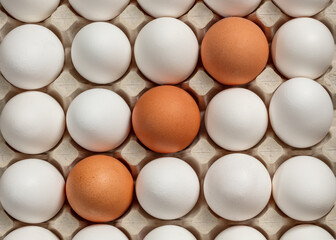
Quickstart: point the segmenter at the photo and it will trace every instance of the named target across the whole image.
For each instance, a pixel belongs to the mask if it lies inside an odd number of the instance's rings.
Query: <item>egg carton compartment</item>
[[[201,186],[200,198],[191,212],[181,219],[167,221],[155,219],[142,210],[135,197],[129,210],[120,218],[110,223],[119,228],[132,240],[140,240],[151,230],[160,225],[173,224],[180,225],[191,231],[198,240],[212,240],[223,230],[232,225],[248,225],[254,227],[260,231],[270,240],[278,240],[282,234],[290,228],[303,222],[296,221],[284,215],[271,199],[266,208],[255,218],[241,222],[234,222],[223,219],[210,210],[206,203]],[[46,20],[39,24],[49,28],[60,38],[65,49],[66,56],[65,65],[59,77],[50,85],[40,90],[49,94],[60,102],[65,112],[73,99],[80,93],[91,88],[106,88],[114,91],[123,97],[132,109],[140,96],[147,90],[156,85],[145,78],[138,69],[133,56],[131,66],[121,79],[111,84],[105,85],[99,85],[91,84],[77,73],[72,64],[70,54],[71,43],[78,30],[91,22],[79,16],[72,8],[67,0],[63,0],[55,12]],[[202,119],[200,132],[194,141],[186,150],[168,156],[178,157],[188,162],[194,169],[198,175],[202,186],[206,172],[213,162],[223,155],[230,153],[216,145],[207,135],[204,124],[204,112],[207,105],[214,95],[228,87],[220,84],[214,80],[207,74],[199,60],[198,66],[190,77],[178,86],[186,90],[194,97],[200,108]],[[323,141],[308,149],[295,149],[285,144],[275,135],[270,126],[266,134],[257,146],[244,152],[257,158],[264,164],[272,176],[281,163],[293,156],[300,155],[309,155],[317,157],[329,165],[336,175],[336,113],[329,133]],[[62,174],[66,178],[71,168],[83,158],[94,154],[78,146],[66,132],[57,146],[47,153],[36,155],[28,155],[20,153],[9,147],[0,135],[0,176],[7,167],[17,161],[28,158],[37,158],[47,160],[60,170]],[[127,164],[135,180],[141,168],[150,161],[156,158],[169,155],[155,153],[149,150],[140,143],[132,131],[123,144],[114,151],[103,153],[117,158]],[[91,223],[81,218],[73,211],[66,202],[60,212],[53,218],[47,222],[38,225],[49,229],[57,235],[60,239],[69,240],[81,229]],[[286,15],[270,0],[262,1],[258,9],[247,17],[256,23],[262,28],[270,42],[275,32],[282,24],[291,19]],[[113,23],[124,31],[130,40],[133,48],[137,34],[144,25],[153,19],[144,12],[136,2],[132,0],[121,14],[109,22]],[[186,14],[179,18],[190,26],[195,33],[200,44],[208,28],[222,18],[209,9],[203,2],[199,0],[194,5]],[[251,90],[261,97],[267,106],[273,93],[280,84],[286,80],[275,68],[270,59],[266,68],[255,80],[246,85],[242,86]],[[327,89],[331,96],[335,109],[336,103],[336,58],[335,56],[329,71],[317,80],[321,84]],[[328,26],[336,40],[336,1],[332,0],[328,7],[315,17]],[[14,229],[27,225],[10,217],[0,206],[0,239]],[[0,13],[0,41],[10,31],[23,23],[16,20],[7,14],[1,6]],[[0,112],[9,98],[23,91],[10,84],[0,75]],[[336,207],[328,215],[316,221],[310,222],[326,229],[336,238]]]

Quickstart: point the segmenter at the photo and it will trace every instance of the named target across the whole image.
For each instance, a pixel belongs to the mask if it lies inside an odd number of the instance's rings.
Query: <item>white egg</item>
[[[187,12],[192,6],[195,2],[195,0],[136,0],[139,4],[147,13],[156,18],[161,17],[179,17]]]
[[[66,119],[67,127],[70,134],[74,141],[87,150],[97,152],[103,152],[111,150],[119,146],[127,137],[130,131],[131,115],[131,111],[125,100],[113,91],[105,89],[96,88],[96,89],[87,90],[77,96],[71,103],[68,109]]]
[[[42,21],[49,17],[56,9],[61,1],[59,0],[5,0],[0,1],[5,10],[12,16],[20,21],[30,23],[34,23]]]
[[[0,120],[0,129],[3,137],[10,146],[19,151],[28,154],[39,154],[50,150],[59,142],[63,135],[65,127],[65,115],[63,109],[56,100],[47,94],[35,91],[29,91],[17,95],[8,101],[1,113]]]
[[[0,46],[0,70],[2,74],[10,83],[19,88],[26,89],[38,89],[46,86],[55,80],[62,70],[64,63],[64,50],[61,42],[53,32],[43,26],[31,24],[28,24],[17,27],[6,35]]]
[[[117,228],[113,226],[104,224],[98,224],[96,225],[92,225],[84,228],[77,233],[72,239],[73,240],[91,240],[95,239],[104,240],[128,240],[127,236],[121,231]]]
[[[92,21],[106,21],[110,20],[114,18],[122,12],[126,7],[129,4],[130,0],[69,0],[70,5],[73,7],[76,12],[85,18]]]
[[[16,162],[5,170],[0,180],[0,201],[4,209],[9,215],[18,220],[27,223],[41,223],[47,221],[56,215],[63,205],[65,197],[65,180],[58,170],[52,165],[44,160],[32,159],[27,159]]]
[[[327,91],[319,84],[311,79],[301,78],[294,78],[283,83],[275,92],[271,100],[269,109],[271,125],[277,136],[283,141],[292,147],[301,148],[306,148],[314,145],[321,141],[327,134],[332,124],[333,118],[333,105],[330,97]]]
[[[334,56],[335,46],[333,37],[329,29],[324,24],[317,20],[310,18],[298,18],[289,21],[280,27],[273,38],[272,47],[272,53],[273,61],[276,67],[282,74],[288,78],[303,77],[315,79],[319,77],[326,72],[330,65]]]
[[[197,39],[190,27],[183,22],[174,18],[168,18],[166,17],[153,20],[143,27],[139,33],[135,43],[134,51],[136,63],[141,72],[150,80],[158,84],[177,84],[187,79],[195,69],[198,59],[199,51],[199,47]]]
[[[130,43],[126,35],[117,27],[112,24],[104,22],[96,22],[85,26],[76,35],[72,44],[71,53],[72,61],[76,70],[86,79],[91,82],[99,84],[107,84],[116,81],[124,75],[130,65],[132,52]]]
[[[283,11],[288,15],[294,17],[309,17],[314,15],[318,13],[324,9],[330,2],[330,0],[273,0],[274,3]]]
[[[294,219],[301,221],[311,221],[319,219],[328,213],[332,208],[336,200],[336,180],[335,176],[329,167],[325,163],[318,159],[310,156],[297,156],[285,161],[277,170],[273,178],[273,196],[277,205],[285,214]]]
[[[194,235],[184,228],[174,225],[165,225],[156,228],[150,232],[145,236],[144,240],[197,240],[194,236]]]
[[[16,229],[8,234],[4,239],[5,240],[59,240],[59,238],[54,234],[50,231],[44,228],[37,226],[27,226]]]
[[[222,148],[232,151],[240,151],[248,149],[257,144],[262,138],[267,130],[268,122],[268,116],[266,107],[262,100],[254,93],[249,90],[241,88],[230,88],[219,93],[212,99],[207,107],[205,115],[205,123],[206,129],[211,139]]]
[[[215,12],[220,15],[224,17],[236,16],[240,16],[242,17],[247,15],[254,11],[259,5],[261,2],[261,0],[204,0],[205,3]]]
[[[230,154],[220,158],[212,164],[205,176],[204,185],[204,193],[206,201],[210,208],[217,214],[223,218],[233,221],[242,221],[250,219],[257,215],[266,207],[271,195],[271,179],[267,170],[261,162],[254,157],[244,154]]]
[[[264,235],[255,229],[251,227],[247,226],[232,226],[234,227],[230,227],[221,232],[215,239],[216,240],[267,240]]]
[[[292,228],[287,231],[280,239],[281,240],[335,240],[331,234],[324,229],[315,225],[306,224],[302,225],[299,225]]]
[[[167,220],[176,219],[184,216],[194,207],[199,197],[200,187],[199,181],[197,175],[191,166],[185,162],[177,158],[169,157],[164,157],[153,160],[143,167],[137,178],[136,185],[136,194],[141,207],[149,214],[156,218]]]

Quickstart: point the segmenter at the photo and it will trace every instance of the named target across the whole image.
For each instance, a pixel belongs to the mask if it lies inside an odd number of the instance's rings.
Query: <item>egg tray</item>
[[[285,231],[298,224],[302,223],[289,218],[283,214],[271,199],[266,208],[256,217],[250,220],[241,222],[234,222],[223,219],[210,210],[205,201],[202,189],[196,206],[191,212],[181,219],[167,221],[155,219],[146,213],[139,205],[135,197],[130,209],[120,218],[110,223],[119,228],[132,240],[140,240],[151,230],[161,225],[174,224],[182,226],[192,232],[198,240],[212,240],[223,230],[232,225],[248,225],[256,228],[264,234],[268,240],[278,240]],[[127,72],[120,80],[108,85],[95,85],[88,82],[76,72],[71,61],[70,51],[72,41],[79,30],[91,22],[79,16],[72,8],[67,0],[63,0],[52,16],[40,24],[49,28],[61,39],[65,49],[66,57],[64,69],[57,79],[50,85],[40,90],[49,94],[59,101],[65,111],[73,99],[80,93],[88,89],[98,87],[113,90],[123,97],[132,109],[138,98],[147,90],[155,85],[144,77],[138,69],[133,56],[131,65]],[[181,158],[187,162],[195,169],[202,185],[206,173],[211,164],[220,157],[230,153],[216,145],[207,135],[204,124],[204,112],[207,105],[213,96],[227,87],[216,82],[207,74],[199,60],[198,66],[190,77],[178,86],[188,91],[196,100],[201,110],[202,120],[200,132],[194,141],[186,150],[168,156]],[[336,174],[336,113],[333,124],[325,139],[317,145],[307,149],[295,149],[288,146],[276,137],[270,126],[266,134],[257,146],[244,152],[257,158],[265,165],[272,176],[281,163],[293,156],[300,155],[309,155],[317,157],[327,163]],[[0,135],[0,176],[7,167],[17,161],[28,158],[37,158],[46,160],[58,168],[65,178],[76,163],[85,157],[96,154],[85,150],[77,145],[66,132],[58,145],[49,152],[38,155],[28,155],[20,153],[9,147]],[[113,151],[102,154],[114,156],[124,162],[129,168],[135,180],[142,166],[154,159],[167,155],[155,153],[145,148],[137,139],[133,130],[124,143]],[[91,223],[81,218],[73,211],[66,202],[60,212],[53,218],[47,222],[38,225],[49,229],[57,235],[60,239],[69,240],[81,229]],[[278,7],[268,0],[262,2],[258,9],[247,17],[262,28],[270,42],[277,29],[290,18],[280,11]],[[132,0],[125,10],[117,17],[110,22],[122,29],[128,36],[133,47],[137,35],[141,28],[153,18],[146,14],[134,0]],[[254,81],[241,87],[248,88],[260,96],[268,107],[273,92],[285,80],[275,68],[270,57],[267,67]],[[222,18],[213,12],[201,1],[197,1],[190,11],[180,18],[193,29],[200,43],[208,28]],[[336,106],[336,57],[327,73],[317,80],[327,89],[332,98],[334,106]],[[331,2],[329,6],[315,17],[328,26],[336,40],[336,0]],[[14,229],[27,225],[9,217],[0,205],[0,239]],[[10,84],[0,75],[0,111],[11,97],[23,91]],[[1,6],[0,11],[0,39],[2,40],[9,31],[23,23],[16,20],[7,14]],[[336,238],[336,206],[328,215],[316,221],[310,222],[325,228]]]

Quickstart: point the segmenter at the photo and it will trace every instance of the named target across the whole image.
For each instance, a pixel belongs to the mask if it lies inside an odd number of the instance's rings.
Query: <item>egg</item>
[[[302,224],[304,225],[299,225],[292,228],[287,231],[280,239],[281,240],[315,240],[319,239],[328,240],[334,240],[334,237],[328,232],[324,229],[318,226],[309,224]]]
[[[266,207],[271,195],[271,178],[266,168],[260,161],[253,157],[245,154],[240,154],[236,153],[223,156],[213,163],[206,174],[204,181],[204,193],[206,201],[210,208],[218,215],[228,220],[235,221],[242,221],[250,219],[256,216]]]
[[[92,225],[84,228],[79,231],[72,239],[73,240],[90,240],[94,239],[105,240],[112,240],[110,239],[117,240],[128,240],[127,236],[121,231],[117,228],[113,226],[104,224],[95,224],[97,225]]]
[[[196,239],[193,234],[184,228],[174,225],[165,225],[156,228],[150,232],[145,236],[144,240],[173,240],[171,239],[178,240],[196,240]]]
[[[269,108],[270,120],[272,127],[278,137],[290,146],[298,148],[305,148],[313,146],[322,140],[327,134],[332,124],[334,114],[332,101],[327,91],[319,84],[311,79],[301,78],[295,78],[285,82],[277,89],[272,97]]]
[[[309,17],[314,15],[318,13],[324,9],[330,2],[330,0],[273,0],[274,3],[283,11],[290,16],[295,17]]]
[[[159,86],[151,89],[144,93],[139,99],[135,105],[132,115],[132,123],[134,131],[138,139],[146,146],[153,151],[161,153],[172,153],[180,151],[184,149],[190,145],[198,133],[200,126],[200,111],[195,101],[186,91],[174,86]]]
[[[175,18],[179,17],[187,12],[192,6],[195,2],[195,0],[137,0],[137,1],[142,8],[149,14],[154,17],[158,18],[159,17],[175,17]]]
[[[59,238],[54,234],[50,231],[44,228],[37,226],[27,226],[16,229],[8,234],[4,239],[5,240],[59,240]]]
[[[215,12],[223,17],[238,16],[242,17],[247,15],[254,11],[259,5],[261,2],[261,0],[204,0],[205,3]]]
[[[150,80],[158,84],[177,84],[187,79],[191,75],[195,68],[198,61],[199,51],[198,41],[194,33],[188,25],[181,21],[174,18],[163,17],[153,20],[144,26],[140,31],[135,41],[134,52],[136,63],[140,71]]]
[[[267,240],[264,235],[257,230],[251,227],[247,226],[232,226],[234,227],[230,227],[221,232],[215,239],[216,240],[243,240],[241,239],[248,240]]]
[[[141,206],[147,213],[156,218],[167,220],[170,220],[180,218],[187,214],[195,205],[199,197],[200,187],[199,181],[197,175],[191,166],[182,160],[172,157],[164,157],[153,160],[142,168],[137,178],[136,185],[136,192],[137,198]]]
[[[130,131],[131,115],[131,111],[124,99],[114,92],[110,90],[98,88],[87,90],[77,96],[71,103],[67,111],[66,120],[68,130],[71,136],[79,145],[88,150],[96,152],[102,152],[111,150],[119,146],[127,137]]]
[[[77,214],[88,221],[97,222],[106,222],[115,220],[125,213],[131,204],[133,196],[133,179],[131,174],[127,168],[119,161],[113,157],[101,155],[93,155],[95,156],[87,157],[76,164],[69,174],[66,183],[66,194],[70,205]]]
[[[126,8],[130,1],[131,0],[69,0],[70,4],[77,13],[87,19],[93,21],[106,21],[110,20],[114,18],[118,15]]]
[[[245,84],[255,79],[260,74],[267,64],[269,53],[268,43],[266,37],[261,29],[251,21],[243,18],[235,17],[230,17],[219,21],[210,28],[205,35],[201,47],[201,56],[204,67],[209,74],[216,80],[221,83],[227,85],[238,85]]]
[[[6,11],[12,16],[20,21],[30,23],[34,23],[42,21],[49,17],[56,9],[61,1],[59,0],[47,0],[49,1],[41,0],[0,0],[1,4]]]
[[[336,199],[336,179],[331,169],[323,162],[315,157],[307,156],[296,156],[284,162],[277,170],[273,178],[273,197],[278,207],[287,215],[295,220],[304,221],[314,221],[326,215],[334,206]]]
[[[15,28],[7,34],[1,43],[0,48],[0,71],[6,80],[16,87],[29,90],[42,88],[48,85],[56,79],[62,70],[64,63],[64,50],[61,42],[53,32],[43,26],[32,24],[27,24]]]
[[[279,28],[274,37],[272,43],[272,55],[273,61],[276,67],[282,74],[288,78],[302,77],[316,79],[326,72],[330,65],[334,57],[335,45],[333,37],[329,29],[324,24],[317,20],[310,18],[297,18],[287,22]]]
[[[130,43],[126,35],[117,27],[112,24],[104,22],[97,22],[86,25],[78,32],[73,41],[71,48],[71,57],[75,68],[79,73],[82,76],[89,81],[98,84],[107,84],[116,81],[124,75],[130,65],[132,52]]]
[[[65,127],[65,117],[63,109],[55,99],[45,93],[34,91],[28,91],[17,95],[10,99],[3,108],[0,118],[0,129],[3,137],[9,145],[18,151],[28,154],[39,154],[50,150],[59,142],[63,135]]]
[[[268,124],[268,115],[266,107],[262,100],[254,93],[249,90],[241,88],[232,88],[230,89],[224,90],[219,93],[212,99],[207,107],[205,115],[205,124],[207,132],[212,140],[222,148],[232,151],[239,151],[246,150],[256,145],[262,138],[265,134]]]
[[[45,161],[37,159],[26,159],[17,162],[7,168],[1,177],[0,182],[0,201],[2,206],[7,213],[14,218],[22,222],[29,223],[41,223],[47,221],[56,215],[63,205],[65,197],[64,191],[65,187],[65,182],[63,177],[55,167],[49,163]]]

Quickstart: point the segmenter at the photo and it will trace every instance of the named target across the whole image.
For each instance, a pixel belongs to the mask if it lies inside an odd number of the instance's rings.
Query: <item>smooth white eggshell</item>
[[[65,197],[65,180],[58,170],[52,165],[44,160],[32,159],[26,159],[15,163],[5,170],[0,180],[0,201],[4,209],[9,215],[18,220],[27,223],[41,223],[47,221],[56,215],[63,205]]]
[[[103,152],[111,150],[117,147],[125,140],[128,135],[130,130],[131,112],[129,107],[123,98],[111,90],[97,88],[85,91],[77,96],[71,103],[67,111],[66,120],[68,130],[71,136],[79,145],[88,150],[96,152]]]
[[[139,4],[147,13],[156,18],[161,17],[179,17],[187,12],[192,6],[195,2],[195,0],[136,0]]]
[[[335,46],[333,37],[329,29],[324,24],[317,20],[310,18],[297,18],[287,22],[279,28],[274,37],[272,43],[272,53],[273,61],[276,67],[282,74],[288,78],[303,77],[314,79],[319,77],[326,72],[330,65],[334,56]]]
[[[267,130],[268,120],[268,115],[266,107],[262,100],[256,94],[249,90],[241,88],[232,88],[230,89],[224,90],[216,95],[210,102],[206,110],[205,117],[205,123],[206,129],[211,139],[222,148],[233,151],[239,151],[249,149],[258,143],[262,138]]]
[[[331,234],[324,229],[318,226],[314,225],[306,224],[302,224],[304,225],[299,225],[294,227],[290,229],[284,234],[282,236],[279,240],[335,240]]]
[[[154,229],[145,236],[144,240],[192,240],[196,240],[196,239],[193,234],[184,228],[174,225],[163,225],[165,226],[161,226]]]
[[[4,239],[5,240],[59,240],[59,238],[54,234],[50,231],[44,228],[37,226],[27,226],[16,229],[8,234]]]
[[[318,13],[324,9],[328,4],[331,0],[273,0],[274,3],[283,11],[288,15],[294,17],[309,17],[314,15]]]
[[[271,100],[269,108],[270,120],[272,127],[278,137],[290,146],[298,148],[304,148],[312,146],[321,141],[327,134],[332,124],[334,111],[331,99],[327,91],[318,83],[310,79],[302,78],[294,78],[283,83],[275,92]]]
[[[191,166],[182,160],[171,157],[165,157],[156,159],[150,162],[141,169],[136,181],[136,192],[137,198],[142,208],[149,214],[157,218],[167,220],[176,219],[184,216],[194,207],[199,197],[200,187],[199,181],[197,175]]]
[[[238,16],[242,17],[247,15],[254,11],[259,5],[261,2],[261,0],[204,0],[205,3],[215,12],[223,17]]]
[[[198,59],[199,51],[199,47],[197,39],[190,27],[183,22],[174,18],[163,17],[153,20],[143,27],[139,33],[135,43],[134,49],[135,59],[138,67],[145,76],[152,81],[158,84],[177,84],[187,79],[195,69]]]
[[[91,240],[95,239],[104,240],[128,240],[127,236],[120,230],[117,228],[113,226],[104,224],[95,224],[97,225],[92,225],[84,228],[77,233],[72,239],[73,240]]]
[[[204,193],[206,201],[210,208],[218,215],[226,219],[234,221],[242,221],[253,218],[257,215],[266,207],[271,195],[271,179],[267,170],[261,162],[252,156],[236,153],[238,154],[230,154],[220,158],[212,164],[205,176],[204,185]]]
[[[112,24],[104,22],[96,22],[85,26],[78,32],[73,41],[71,49],[71,55],[74,66],[79,73],[81,75],[89,81],[98,84],[107,84],[116,81],[124,75],[130,65],[132,52],[130,43],[126,35],[117,27]]]
[[[318,159],[310,156],[297,156],[285,161],[277,170],[273,178],[273,196],[277,205],[285,214],[294,219],[301,221],[312,221],[320,218],[327,214],[332,208],[336,200],[336,180],[335,176],[329,167],[325,163]]]
[[[122,12],[126,7],[130,1],[131,0],[69,0],[70,5],[73,7],[76,12],[85,18],[92,21],[106,21],[110,20],[114,18]]]
[[[34,23],[42,21],[49,17],[56,9],[60,2],[60,0],[0,0],[3,7],[10,15],[19,20],[23,22],[30,23]]]
[[[28,24],[17,27],[8,33],[3,40],[0,46],[0,70],[5,79],[15,86],[19,88],[31,90],[34,89],[38,89],[46,86],[56,79],[62,70],[64,63],[64,50],[61,42],[53,32],[43,26],[32,24]]]
[[[230,227],[221,232],[215,239],[216,240],[267,240],[264,235],[257,230],[251,227],[247,226],[232,226],[234,227]]]
[[[8,101],[1,113],[0,120],[0,129],[3,137],[10,146],[19,151],[28,154],[39,154],[50,150],[59,142],[63,135],[65,127],[65,115],[63,109],[56,100],[47,94],[35,91],[29,91],[18,94]]]

